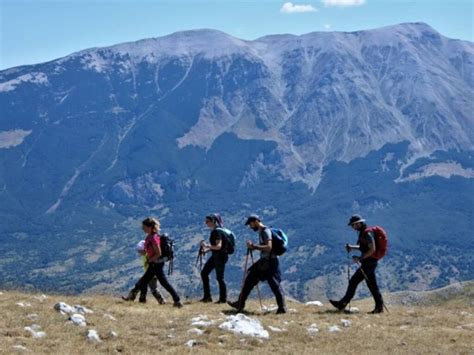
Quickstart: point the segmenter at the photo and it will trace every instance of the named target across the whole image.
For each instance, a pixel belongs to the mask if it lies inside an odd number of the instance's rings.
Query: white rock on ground
[[[99,336],[99,335],[96,330],[92,329],[89,329],[87,335],[87,339],[92,342],[102,342],[102,341]]]
[[[68,322],[69,321],[75,325],[80,326],[85,326],[87,325],[85,317],[81,314],[73,314],[68,318]]]
[[[332,325],[334,326],[330,326],[328,329],[329,332],[339,332],[342,330],[336,325]]]
[[[33,325],[30,327],[24,327],[24,331],[25,330],[30,333],[33,338],[43,338],[47,335],[46,334],[45,332],[40,330],[41,328],[41,327],[37,325]]]
[[[200,329],[196,328],[191,328],[193,329],[189,329],[188,332],[188,333],[193,334],[200,335],[204,334],[204,331]]]
[[[63,302],[59,302],[54,305],[54,309],[61,313],[62,314],[70,314],[68,315],[75,313],[84,314],[93,313],[93,311],[83,306],[79,305],[71,306]]]
[[[262,311],[267,313],[269,312],[273,312],[277,310],[278,308],[278,307],[272,304],[273,305],[267,306],[263,305],[262,307]]]
[[[30,303],[18,302],[15,304],[20,307],[31,307],[31,304]]]
[[[278,328],[279,327],[268,326],[269,329],[273,332],[282,332],[286,331],[286,330]]]
[[[352,323],[352,321],[350,320],[345,319],[341,319],[341,323],[343,327],[349,327]]]
[[[349,313],[358,313],[360,312],[359,308],[355,307],[351,307],[345,310]]]
[[[195,347],[193,346],[197,346],[201,344],[201,342],[199,342],[196,340],[193,339],[188,341],[184,344],[190,348]]]
[[[319,301],[308,301],[310,302],[306,302],[305,305],[308,306],[315,306],[322,307],[323,305],[323,303]]]
[[[111,330],[110,335],[115,338],[118,337],[118,333],[114,331],[112,331]]]
[[[198,315],[198,316],[191,318],[191,325],[195,326],[196,327],[206,327],[210,326],[215,322],[211,320],[210,321],[207,315]]]
[[[76,305],[72,307],[74,308],[76,313],[85,314],[90,314],[94,313],[93,311],[83,306],[79,305]]]
[[[110,314],[104,314],[103,317],[110,320],[115,321],[117,320],[115,317]]]
[[[42,302],[47,299],[48,299],[48,296],[47,296],[43,294],[41,295],[32,297],[35,299],[41,302]]]
[[[39,318],[38,314],[35,313],[29,314],[25,317],[32,321],[34,321],[38,319]]]
[[[314,324],[312,324],[307,328],[307,332],[311,335],[313,335],[319,332],[319,330],[316,324],[312,323]]]
[[[226,321],[219,326],[219,328],[225,330],[233,332],[241,335],[254,337],[268,339],[269,335],[268,331],[264,329],[259,320],[248,317],[243,314],[239,313],[239,314],[226,317]]]
[[[54,309],[62,314],[71,314],[76,313],[74,308],[67,304],[63,302],[59,302],[54,305]]]
[[[25,346],[21,345],[14,345],[12,348],[18,351],[29,351]]]

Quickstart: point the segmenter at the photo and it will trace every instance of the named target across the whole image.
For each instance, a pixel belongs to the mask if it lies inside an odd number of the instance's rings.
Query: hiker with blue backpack
[[[215,303],[219,304],[227,302],[227,291],[224,277],[226,264],[228,260],[228,255],[233,254],[235,243],[235,237],[232,231],[224,228],[222,219],[220,215],[216,213],[206,215],[205,223],[211,231],[209,241],[209,243],[201,242],[200,249],[200,256],[211,251],[211,255],[201,271],[201,276],[203,284],[203,290],[204,294],[201,302],[207,303],[212,302],[212,298],[210,289],[209,274],[215,269],[217,281],[219,285],[219,300]]]
[[[276,298],[277,306],[278,304],[277,314],[282,314],[286,313],[286,308],[284,295],[280,284],[281,280],[281,276],[278,256],[283,254],[286,250],[287,246],[287,237],[281,230],[270,228],[264,225],[261,218],[257,215],[253,214],[248,217],[245,224],[259,235],[259,245],[255,244],[251,241],[247,241],[247,246],[248,250],[247,257],[254,250],[260,251],[261,255],[259,260],[252,265],[245,276],[238,301],[227,303],[232,307],[236,309],[240,312],[244,311],[246,301],[252,290],[261,281],[267,281]]]

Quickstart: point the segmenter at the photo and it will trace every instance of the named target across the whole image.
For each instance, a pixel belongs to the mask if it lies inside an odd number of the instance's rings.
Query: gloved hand
[[[345,247],[346,251],[349,253],[352,249],[349,244],[346,244]]]

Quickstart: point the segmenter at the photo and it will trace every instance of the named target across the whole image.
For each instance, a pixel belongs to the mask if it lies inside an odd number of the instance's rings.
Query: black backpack
[[[216,229],[220,231],[221,231],[224,236],[225,240],[224,244],[223,242],[223,246],[225,246],[226,250],[227,255],[232,255],[235,251],[235,245],[236,239],[235,235],[231,230],[221,227],[220,227]]]
[[[162,234],[164,235],[160,235],[160,239],[161,257],[164,261],[169,261],[173,260],[174,256],[174,243],[167,233]]]

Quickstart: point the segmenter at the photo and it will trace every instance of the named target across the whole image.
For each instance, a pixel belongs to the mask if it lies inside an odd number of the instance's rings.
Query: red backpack
[[[376,250],[374,254],[369,256],[378,260],[382,259],[386,254],[388,249],[388,239],[386,231],[381,227],[377,226],[372,226],[374,227],[369,227],[365,229],[364,234],[368,233],[369,232],[373,232],[375,241],[375,244]],[[361,240],[358,241],[361,242]]]

